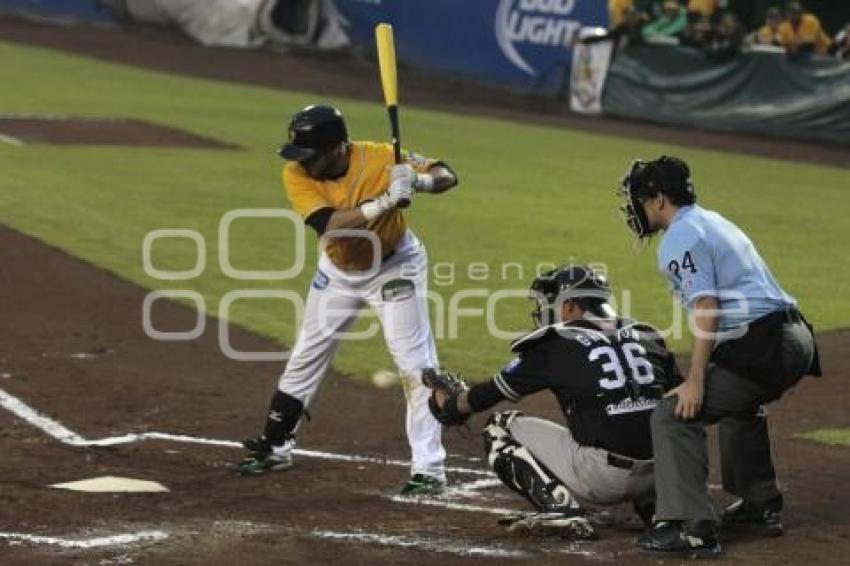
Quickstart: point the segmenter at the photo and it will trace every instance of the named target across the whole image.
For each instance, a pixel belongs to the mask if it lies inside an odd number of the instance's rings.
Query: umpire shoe
[[[591,522],[581,511],[576,513],[568,512],[541,512],[529,514],[509,524],[507,529],[510,534],[528,536],[557,536],[573,540],[588,540],[596,537],[596,532]]]
[[[724,509],[721,515],[721,528],[725,531],[732,533],[752,535],[762,537],[774,537],[782,535],[784,530],[779,512],[771,508],[777,506],[769,504],[763,505],[751,504],[743,499],[739,499]]]
[[[715,558],[721,554],[721,547],[717,533],[716,527],[713,521],[700,521],[688,528],[683,521],[660,521],[651,530],[637,539],[636,544],[641,550],[668,556],[686,557],[694,559],[699,558]]]
[[[401,495],[406,496],[416,496],[429,497],[439,495],[444,491],[446,484],[442,479],[424,474],[418,473],[413,475],[403,487],[401,491]]]

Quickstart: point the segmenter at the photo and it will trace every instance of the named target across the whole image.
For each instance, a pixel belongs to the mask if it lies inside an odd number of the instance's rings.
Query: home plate
[[[76,491],[91,492],[169,492],[168,488],[158,482],[110,476],[105,476],[94,478],[58,484],[51,485],[52,488],[64,489]]]

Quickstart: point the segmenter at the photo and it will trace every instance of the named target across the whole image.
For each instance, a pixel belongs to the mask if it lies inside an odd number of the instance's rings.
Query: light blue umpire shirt
[[[719,214],[696,205],[681,207],[664,233],[657,251],[658,268],[665,276],[673,292],[678,295],[685,308],[691,310],[698,298],[710,296],[720,301],[719,332],[735,334],[744,325],[773,312],[796,306],[796,300],[782,289],[748,237],[734,224]]]

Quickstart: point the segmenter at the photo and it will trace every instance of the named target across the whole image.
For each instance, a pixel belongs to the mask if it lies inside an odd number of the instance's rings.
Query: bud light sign
[[[521,53],[522,46],[536,46],[551,47],[561,50],[570,49],[578,36],[583,23],[571,17],[577,0],[501,0],[496,17],[496,35],[499,46],[508,60],[521,70],[533,76],[539,74]]]
[[[349,23],[348,31],[354,44],[374,49],[374,26],[382,21],[394,25],[397,56],[403,62],[411,65],[539,92],[557,94],[564,90],[569,79],[573,45],[582,27],[593,26],[608,27],[607,3],[602,0],[477,0],[473,2],[458,2],[454,0],[334,0],[340,11]]]

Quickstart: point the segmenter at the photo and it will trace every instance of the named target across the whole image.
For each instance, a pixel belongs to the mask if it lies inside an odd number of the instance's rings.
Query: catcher
[[[484,411],[504,400],[514,401],[547,388],[553,392],[563,412],[567,427],[513,410],[491,415],[483,432],[487,460],[503,483],[526,498],[536,510],[502,522],[513,532],[556,533],[573,538],[588,539],[596,535],[582,504],[609,505],[629,501],[646,525],[652,520],[655,499],[650,414],[663,393],[681,381],[675,360],[657,331],[649,325],[618,317],[609,301],[611,290],[605,277],[584,265],[567,265],[536,277],[529,289],[537,307],[532,314],[537,328],[511,344],[516,357],[489,381],[469,388],[459,379],[447,373],[426,372],[422,379],[432,391],[429,406],[436,419],[446,426],[464,424],[472,413]]]

